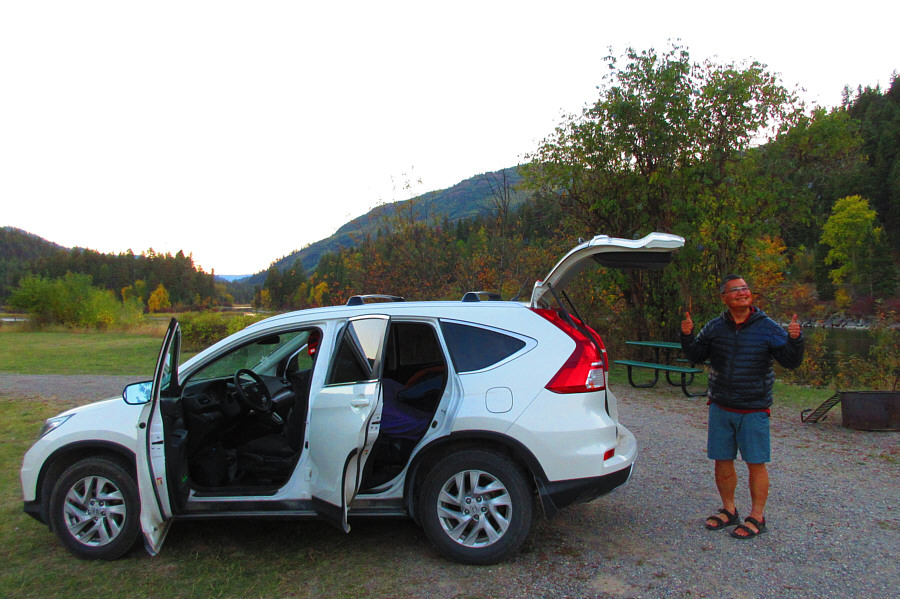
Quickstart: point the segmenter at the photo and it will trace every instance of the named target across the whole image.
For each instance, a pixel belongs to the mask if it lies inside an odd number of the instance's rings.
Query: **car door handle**
[[[356,397],[351,400],[351,407],[366,407],[370,405],[370,399],[366,397]]]

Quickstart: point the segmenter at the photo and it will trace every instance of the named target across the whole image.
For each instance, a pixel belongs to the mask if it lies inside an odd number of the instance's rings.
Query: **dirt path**
[[[148,379],[152,376],[66,375],[25,375],[0,373],[0,395],[9,397],[22,396],[38,396],[50,399],[57,399],[68,402],[83,403],[114,397],[120,397],[125,386],[130,383]]]

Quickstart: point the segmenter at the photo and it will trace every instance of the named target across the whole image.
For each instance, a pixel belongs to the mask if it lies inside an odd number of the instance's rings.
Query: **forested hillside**
[[[120,299],[137,298],[147,308],[153,293],[158,290],[160,295],[164,292],[167,306],[198,308],[229,303],[232,299],[225,293],[225,286],[214,282],[213,277],[195,266],[191,257],[180,251],[175,255],[157,253],[150,249],[137,255],[130,251],[118,254],[108,254],[81,248],[68,249],[21,230],[6,227],[0,230],[0,302],[4,302],[24,278],[61,279],[68,273],[89,276],[93,286],[112,291]]]
[[[313,272],[324,254],[356,246],[361,239],[368,235],[378,234],[380,228],[385,233],[384,229],[395,215],[410,208],[413,220],[433,223],[454,222],[490,214],[495,210],[496,191],[503,187],[512,188],[510,203],[512,207],[517,207],[533,195],[524,190],[515,188],[521,181],[521,176],[515,166],[500,171],[486,173],[469,178],[447,189],[428,192],[413,199],[377,206],[367,213],[350,221],[337,230],[334,234],[277,260],[272,264],[281,272],[293,267],[298,260],[305,272]],[[264,282],[266,275],[264,270],[244,281],[257,287]]]
[[[35,260],[43,257],[47,257],[65,249],[61,246],[50,242],[40,237],[12,227],[0,227],[0,302],[5,298],[21,277],[32,272],[32,265]]]

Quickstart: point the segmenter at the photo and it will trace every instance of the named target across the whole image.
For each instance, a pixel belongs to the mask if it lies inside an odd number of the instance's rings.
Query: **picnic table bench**
[[[626,366],[630,385],[636,388],[650,388],[657,384],[660,371],[665,372],[667,383],[673,386],[680,386],[684,394],[688,397],[697,397],[706,395],[706,390],[697,393],[690,391],[689,387],[693,382],[695,375],[704,371],[692,364],[688,366],[681,366],[669,363],[668,352],[672,350],[681,350],[681,343],[658,341],[625,341],[629,345],[650,348],[654,350],[655,362],[651,362],[632,360],[613,360],[615,364]],[[653,377],[652,381],[641,383],[634,382],[633,373],[634,368],[653,370]],[[666,351],[666,361],[661,360],[661,350]],[[673,382],[672,373],[679,375],[679,380]]]

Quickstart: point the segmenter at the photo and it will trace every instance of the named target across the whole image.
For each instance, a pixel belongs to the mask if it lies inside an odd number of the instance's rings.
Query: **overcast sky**
[[[15,226],[65,246],[87,247],[105,252],[184,251],[209,273],[242,274],[261,271],[276,259],[333,233],[340,225],[377,205],[450,186],[468,177],[520,163],[566,114],[597,100],[609,46],[619,56],[629,47],[665,49],[667,39],[680,39],[696,62],[758,60],[780,75],[787,87],[802,86],[807,100],[825,106],[838,106],[844,85],[888,85],[893,71],[900,70],[899,3],[863,0],[841,5],[761,0],[749,3],[648,1],[624,3],[554,0],[418,2],[189,1],[0,0],[0,226]]]

